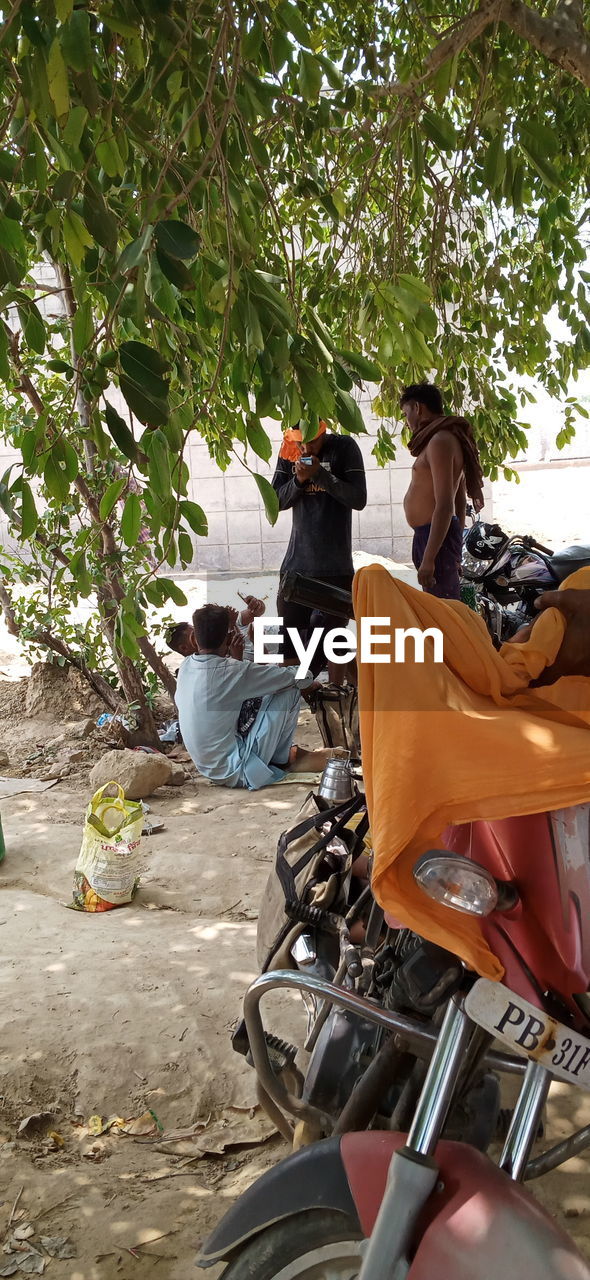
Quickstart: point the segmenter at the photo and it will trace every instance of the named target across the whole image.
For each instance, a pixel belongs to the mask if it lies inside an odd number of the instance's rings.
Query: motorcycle
[[[416,1016],[428,1033],[418,1044],[411,1041],[405,1047],[391,1039],[387,1024],[380,1025],[358,1013],[317,997],[313,987],[292,984],[302,997],[308,1015],[302,1050],[266,1028],[245,1000],[245,1016],[232,1036],[232,1045],[256,1070],[258,1100],[288,1143],[299,1146],[330,1135],[371,1126],[398,1129],[409,1122],[425,1074],[425,1063],[437,1035],[446,1000],[460,978],[461,968],[455,958],[401,926],[391,927],[372,897],[370,887],[351,880],[346,900],[337,914],[309,904],[310,881],[305,882],[307,898],[297,899],[291,878],[286,913],[295,933],[286,951],[283,939],[275,955],[265,955],[264,939],[269,940],[266,903],[273,900],[272,884],[284,881],[289,868],[278,865],[262,902],[258,928],[258,953],[263,971],[277,957],[303,978],[325,981],[356,994],[370,1006]],[[499,1081],[482,1061],[457,1099],[449,1124],[454,1135],[485,1151],[501,1126]],[[283,580],[286,597],[320,610],[328,602],[331,615],[349,617],[352,610],[351,594],[293,573]],[[360,824],[354,833],[348,832],[349,851],[361,852],[358,836],[369,826],[364,798],[344,765],[343,790],[331,795],[356,809]],[[335,869],[339,844],[332,834],[314,874],[314,883],[325,883]],[[290,836],[285,832],[278,852],[284,861]],[[346,839],[346,828],[338,833]]]
[[[485,939],[505,968],[504,982],[493,982],[463,968],[447,1004],[438,1036],[417,1018],[373,1004],[355,993],[311,975],[276,972],[260,976],[247,993],[245,1008],[251,1036],[261,1036],[260,999],[270,990],[295,986],[388,1030],[396,1046],[435,1041],[408,1133],[389,1131],[349,1132],[299,1150],[264,1175],[232,1207],[204,1245],[198,1264],[205,1268],[225,1260],[224,1280],[423,1280],[450,1275],[455,1280],[495,1280],[503,1272],[515,1280],[590,1280],[590,1268],[570,1239],[522,1186],[590,1146],[590,1124],[537,1155],[532,1153],[552,1079],[590,1090],[590,806],[493,822],[477,822],[446,831],[444,849],[428,851],[415,864],[414,877],[423,892],[449,908],[449,932],[454,910],[478,916]],[[522,1083],[498,1165],[473,1147],[445,1136],[446,1116],[483,1056],[493,1068],[521,1073]]]
[[[536,618],[535,601],[544,591],[556,589],[562,581],[577,569],[590,564],[590,547],[573,545],[555,553],[528,535],[507,535],[498,524],[491,524],[478,519],[464,533],[462,563],[462,585],[471,584],[474,589],[474,605],[484,619],[496,648],[513,637],[520,628]],[[467,514],[473,516],[472,510],[468,505]]]

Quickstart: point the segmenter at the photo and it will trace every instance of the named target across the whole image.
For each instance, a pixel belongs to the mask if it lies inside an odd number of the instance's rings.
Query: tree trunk
[[[133,707],[133,714],[137,721],[142,744],[161,749],[161,745],[152,711],[148,704],[141,676],[133,661],[119,652],[115,639],[115,621],[116,611],[113,606],[109,588],[105,588],[109,598],[105,600],[105,592],[99,593],[99,604],[102,626],[115,659],[122,687],[128,704]]]
[[[176,681],[173,675],[168,668],[147,637],[142,637],[138,639],[139,647],[144,657],[158,678],[160,682],[174,702],[176,692]]]

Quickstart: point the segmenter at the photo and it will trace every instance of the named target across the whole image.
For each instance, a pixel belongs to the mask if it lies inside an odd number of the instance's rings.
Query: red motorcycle
[[[538,1155],[532,1155],[552,1079],[590,1090],[590,804],[559,812],[455,828],[445,833],[446,848],[424,854],[413,873],[424,892],[449,908],[449,938],[452,934],[453,910],[478,916],[487,942],[506,969],[503,983],[493,982],[464,970],[449,1002],[438,1037],[418,1020],[380,1007],[341,987],[293,972],[264,973],[247,992],[244,1010],[255,1065],[264,1070],[264,1037],[259,1007],[263,994],[278,987],[295,987],[386,1028],[397,1046],[427,1046],[431,1056],[409,1133],[371,1131],[328,1138],[288,1157],[254,1184],[234,1205],[205,1244],[198,1263],[206,1268],[225,1260],[224,1280],[444,1280],[499,1280],[590,1280],[590,1265],[522,1185],[555,1168],[590,1145],[590,1124]],[[522,1073],[522,1083],[498,1166],[474,1147],[444,1139],[445,1123],[454,1100],[484,1061],[498,1069]],[[297,1099],[287,1097],[284,1084],[270,1072],[264,1082],[274,1101],[296,1114]],[[496,1040],[504,1043],[509,1052],[491,1048]]]

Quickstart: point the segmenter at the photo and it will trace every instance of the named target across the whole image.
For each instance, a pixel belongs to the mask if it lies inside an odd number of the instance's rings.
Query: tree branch
[[[477,39],[491,24],[501,22],[553,63],[590,88],[590,34],[583,27],[582,0],[562,0],[551,17],[545,17],[521,0],[487,0],[439,42],[426,58],[420,76],[406,82],[395,81],[383,86],[362,87],[376,98],[415,98],[429,79],[448,60],[458,55]]]

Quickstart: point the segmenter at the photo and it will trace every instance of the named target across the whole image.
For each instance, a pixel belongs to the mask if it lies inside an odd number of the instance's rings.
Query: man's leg
[[[323,635],[310,668],[315,679],[319,672],[327,668],[331,683],[340,684],[344,682],[345,675],[352,664],[339,664],[331,662],[325,655],[324,644],[325,635],[330,631],[336,629],[341,629],[347,625],[341,617],[330,615],[329,604],[326,610],[314,610],[311,615],[310,626],[310,631],[316,628],[321,628]],[[323,579],[328,586],[333,586],[351,593],[352,587],[353,575],[341,575]]]
[[[306,752],[294,746],[294,742],[300,707],[300,691],[296,688],[279,691],[270,697],[268,703],[251,732],[250,752],[267,765],[285,770],[302,771],[322,769],[332,753],[330,749]]]
[[[454,515],[442,546],[435,559],[435,583],[426,593],[442,599],[460,599],[460,572],[462,553],[462,532],[458,519]],[[431,527],[429,523],[414,530],[412,550],[412,558],[415,569],[419,569],[426,549]]]

